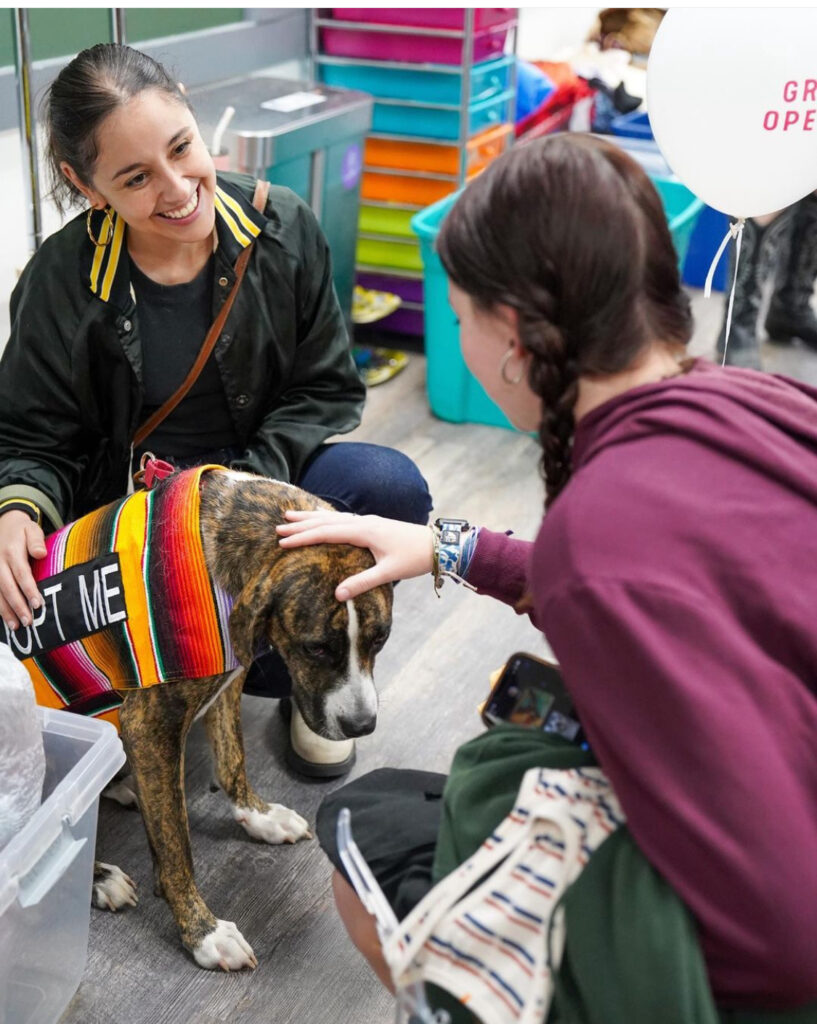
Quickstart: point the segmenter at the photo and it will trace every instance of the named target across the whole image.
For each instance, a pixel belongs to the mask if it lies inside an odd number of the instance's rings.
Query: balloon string
[[[735,270],[729,299],[725,329],[722,366],[726,364],[726,355],[732,319],[741,246],[742,236],[745,222],[743,218],[740,218],[736,225],[730,225],[730,234],[733,228],[736,230],[736,235]]]
[[[737,222],[731,224],[714,257],[709,269],[705,283],[704,292],[706,299],[711,296],[714,274],[725,249],[730,239],[739,238],[745,222],[745,218],[739,218]]]

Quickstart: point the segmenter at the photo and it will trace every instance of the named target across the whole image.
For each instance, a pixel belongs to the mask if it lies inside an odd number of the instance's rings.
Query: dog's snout
[[[344,736],[348,738],[353,738],[360,737],[371,734],[375,730],[377,719],[376,713],[370,715],[350,717],[340,716],[338,719],[338,724]]]

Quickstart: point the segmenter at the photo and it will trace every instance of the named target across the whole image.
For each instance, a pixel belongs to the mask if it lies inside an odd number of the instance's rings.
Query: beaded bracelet
[[[465,580],[467,580],[469,567],[475,551],[480,527],[471,527],[463,540],[461,557],[460,558],[459,575]]]

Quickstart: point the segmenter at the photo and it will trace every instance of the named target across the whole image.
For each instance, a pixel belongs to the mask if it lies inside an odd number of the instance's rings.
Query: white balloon
[[[647,102],[653,134],[665,159],[680,180],[709,205],[731,216],[754,217],[779,211],[817,188],[817,8],[673,8],[665,15],[652,46],[647,71]]]

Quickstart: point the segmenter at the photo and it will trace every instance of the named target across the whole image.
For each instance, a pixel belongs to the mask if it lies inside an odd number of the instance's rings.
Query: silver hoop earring
[[[514,353],[512,347],[510,347],[503,356],[500,365],[500,374],[503,381],[509,385],[518,385],[522,380],[524,376],[524,367],[521,368],[517,376],[510,378],[507,373],[508,364]]]

